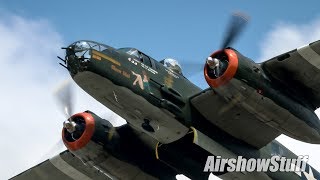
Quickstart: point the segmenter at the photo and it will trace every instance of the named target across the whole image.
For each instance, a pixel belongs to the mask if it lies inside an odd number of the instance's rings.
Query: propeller
[[[250,17],[243,13],[237,12],[238,13],[233,13],[231,17],[225,33],[224,38],[220,47],[221,49],[225,49],[231,46],[236,40],[240,35],[243,30],[248,23]],[[222,57],[207,57],[206,59],[206,63],[210,66],[214,73],[215,77],[218,77],[224,72],[220,69],[225,69],[229,62]],[[182,65],[185,65],[186,69],[184,67],[183,69],[187,74],[187,76],[191,77],[200,72],[203,70],[203,64],[201,63],[202,64],[195,62],[182,62]],[[227,112],[235,106],[241,101],[241,97],[240,94],[236,94],[234,98],[229,101],[228,105],[225,106],[221,108],[221,110],[217,113],[220,115]]]
[[[243,13],[237,12],[239,13],[234,13],[231,17],[230,22],[229,20],[229,25],[227,26],[227,30],[223,41],[222,42],[221,50],[231,46],[233,42],[237,39],[244,28],[247,24],[249,19],[249,16],[248,16]]]
[[[63,127],[70,133],[72,137],[77,137],[76,127],[77,125],[76,120],[71,118],[74,112],[73,113],[74,100],[72,88],[72,79],[68,79],[63,82],[58,87],[54,92],[54,96],[56,97],[58,104],[63,113],[67,119],[63,124]],[[110,122],[110,128],[107,139],[110,141],[116,131],[116,129]],[[114,116],[112,113],[111,118],[114,118],[115,114]]]
[[[63,127],[67,129],[67,130],[71,135],[73,138],[74,134],[73,134],[76,130],[76,128],[77,124],[71,118],[71,117],[73,113],[73,105],[74,101],[72,92],[72,88],[71,79],[66,79],[68,80],[63,81],[56,89],[54,92],[54,95],[56,99],[59,106],[60,106],[61,110],[67,119],[67,120],[63,122]]]
[[[70,118],[73,112],[73,102],[72,89],[71,80],[70,79],[66,79],[61,85],[60,84],[54,93],[55,96],[59,104],[58,104],[63,112],[63,113],[66,117],[68,119]]]
[[[248,23],[250,17],[245,14],[240,12],[237,12],[232,14],[228,25],[226,30],[225,35],[220,48],[224,49],[231,46],[240,35],[243,30]],[[203,68],[203,64],[191,62],[186,62],[188,63],[183,63],[181,64],[185,65],[184,70],[186,69],[185,73],[189,76],[191,77],[202,70]],[[217,72],[217,74],[220,74],[220,67],[221,63],[218,63],[220,64],[214,68]]]
[[[58,101],[59,106],[60,106],[63,113],[66,117],[66,118],[70,119],[71,115],[73,111],[72,105],[73,101],[71,84],[71,80],[69,79],[61,83],[54,91],[54,95]],[[41,162],[46,159],[51,157],[57,153],[60,153],[62,149],[66,148],[65,147],[63,142],[61,138],[59,138],[59,139],[48,151],[48,152],[41,157],[42,161]]]

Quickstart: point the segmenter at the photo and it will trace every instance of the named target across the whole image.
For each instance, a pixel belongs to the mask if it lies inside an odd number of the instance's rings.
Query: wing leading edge
[[[11,180],[33,180],[37,179],[48,180],[79,180],[77,179],[86,180],[100,180],[117,179],[140,180],[146,180],[159,179],[159,177],[155,177],[145,172],[139,168],[135,166],[128,163],[122,161],[118,159],[113,156],[104,157],[102,162],[97,165],[93,165],[89,163],[85,164],[82,161],[67,150],[54,157],[43,162],[29,169],[10,179]],[[176,177],[173,175],[172,179]]]
[[[52,180],[57,179],[64,180],[81,179],[85,180],[96,179],[112,179],[103,173],[90,167],[83,164],[80,159],[74,156],[68,151],[64,151],[58,155],[39,164],[27,170],[10,179],[13,180],[32,180],[37,179]]]

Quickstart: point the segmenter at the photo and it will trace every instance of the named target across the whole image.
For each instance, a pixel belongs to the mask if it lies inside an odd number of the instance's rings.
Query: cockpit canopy
[[[128,54],[134,56],[139,59],[141,58],[139,53],[137,49],[133,48],[120,48],[116,50],[119,52],[123,52]]]
[[[118,52],[125,53],[130,55],[134,57],[134,59],[138,60],[146,65],[150,67],[152,67],[152,65],[155,61],[154,59],[138,50],[134,48],[121,48],[117,49]]]
[[[176,59],[170,58],[166,58],[160,62],[163,63],[165,67],[166,67],[171,70],[179,74],[182,74],[182,70],[181,66]]]
[[[166,67],[174,72],[175,72],[182,75],[182,70],[181,66],[176,59],[171,58],[167,58],[159,62],[161,63]],[[142,54],[140,54],[138,50],[134,48],[120,48],[116,50],[119,52],[123,52],[133,56],[137,58],[138,59],[143,59]]]
[[[89,50],[93,49],[99,51],[103,51],[107,49],[111,49],[111,47],[103,44],[92,41],[86,40],[83,40],[79,41],[72,43],[69,47],[73,48],[75,55],[79,57],[90,58]]]

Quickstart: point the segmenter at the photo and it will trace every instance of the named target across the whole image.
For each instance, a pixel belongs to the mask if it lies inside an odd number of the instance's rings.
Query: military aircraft
[[[192,179],[208,179],[209,173],[203,172],[208,155],[225,158],[234,158],[240,156],[247,158],[268,158],[275,155],[282,157],[293,158],[298,157],[274,139],[282,133],[303,142],[320,144],[320,122],[314,110],[320,106],[320,40],[280,55],[261,63],[256,63],[230,46],[247,22],[247,17],[236,13],[232,18],[227,35],[220,49],[209,56],[204,63],[204,77],[210,88],[202,90],[185,77],[178,62],[173,59],[156,60],[135,48],[115,48],[93,41],[78,41],[65,48],[66,55],[60,64],[68,70],[72,78],[81,88],[98,101],[126,120],[127,124],[115,128],[108,120],[99,117],[89,110],[72,115],[72,107],[70,85],[65,85],[57,94],[68,118],[63,124],[62,139],[68,150],[12,178],[13,180],[30,179],[175,179],[176,174],[183,174]],[[212,173],[223,179],[291,179],[320,179],[320,174],[308,164],[304,172],[226,172]]]

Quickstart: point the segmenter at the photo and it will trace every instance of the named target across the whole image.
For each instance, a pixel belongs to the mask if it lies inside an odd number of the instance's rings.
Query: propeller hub
[[[70,133],[72,133],[76,131],[76,125],[77,125],[74,121],[66,120],[65,122],[64,120],[63,127]]]
[[[220,64],[218,59],[217,58],[213,58],[209,56],[206,61],[206,62],[211,69],[215,69],[213,68],[219,67]]]

